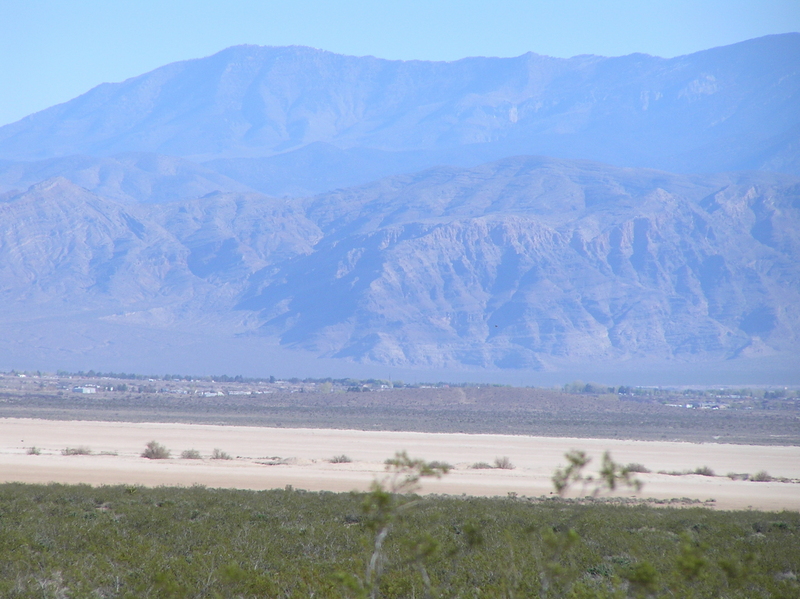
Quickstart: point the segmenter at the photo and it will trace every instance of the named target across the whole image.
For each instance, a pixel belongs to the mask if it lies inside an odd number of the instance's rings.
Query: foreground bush
[[[35,597],[225,597],[334,598],[358,596],[346,584],[348,577],[363,576],[372,555],[381,513],[374,494],[342,494],[279,490],[257,492],[219,489],[0,484],[0,597],[15,599]],[[432,597],[541,597],[546,583],[548,599],[563,597],[722,597],[733,599],[800,597],[800,517],[799,513],[719,512],[701,508],[623,506],[597,500],[587,505],[560,499],[445,497],[410,498],[383,540],[379,598],[423,597],[428,576]]]

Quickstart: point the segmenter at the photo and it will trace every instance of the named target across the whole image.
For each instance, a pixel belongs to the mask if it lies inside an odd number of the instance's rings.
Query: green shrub
[[[181,459],[195,459],[193,460],[201,459],[201,455],[199,451],[195,449],[188,449],[181,452]]]
[[[650,593],[655,589],[655,583],[657,579],[658,573],[653,565],[646,561],[638,563],[622,575],[631,583],[632,588],[638,591]]]
[[[800,514],[795,510],[772,514],[753,510],[725,511],[686,505],[678,509],[603,501],[579,502],[550,497],[509,500],[505,497],[424,496],[395,494],[405,482],[414,461],[395,459],[397,475],[369,493],[310,492],[288,488],[263,491],[223,489],[118,486],[1,484],[3,534],[0,539],[0,597],[368,597],[377,582],[376,597],[543,597],[554,598],[721,597],[740,599],[800,596],[798,580]],[[371,555],[377,555],[375,571],[367,571]]]
[[[76,447],[67,447],[61,451],[62,455],[68,456],[77,455],[90,455],[92,452],[88,447],[84,446],[80,446]]]
[[[140,456],[149,459],[168,459],[172,453],[165,447],[154,440],[146,444],[146,448]]]
[[[229,460],[233,459],[231,455],[215,447],[211,455],[211,460]]]
[[[344,454],[339,455],[335,456],[330,460],[330,462],[335,464],[342,463],[348,463],[352,462],[351,458]]]
[[[800,557],[800,546],[793,542],[800,525],[798,512],[784,512],[768,520],[759,512],[719,512],[702,508],[669,509],[594,501],[583,503],[551,497],[518,499],[416,495],[420,478],[444,474],[449,464],[413,460],[402,452],[386,462],[386,477],[376,480],[370,493],[316,493],[291,489],[255,492],[229,489],[0,484],[4,545],[0,542],[0,597],[67,596],[104,596],[333,597],[338,583],[344,596],[538,597],[713,597],[723,588],[730,599],[799,596],[794,565]],[[598,475],[622,485],[625,469],[605,455]],[[574,469],[563,474],[566,487],[599,480]],[[570,462],[585,469],[589,458],[576,452]],[[746,536],[756,530],[758,552]]]

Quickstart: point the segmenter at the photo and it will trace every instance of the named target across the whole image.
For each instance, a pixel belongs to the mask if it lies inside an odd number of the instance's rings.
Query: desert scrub
[[[446,473],[454,469],[453,465],[445,461],[437,460],[429,462],[429,466],[432,468],[438,469]]]
[[[141,457],[149,459],[168,459],[172,453],[165,447],[154,440],[147,443],[145,449],[141,455]]]
[[[692,474],[700,475],[710,477],[716,476],[714,470],[707,466],[703,466],[695,469]]]
[[[55,597],[59,587],[65,597],[336,597],[350,597],[331,573],[340,572],[363,576],[366,566],[365,548],[374,546],[373,516],[363,513],[369,493],[317,493],[294,490],[247,491],[230,489],[64,485],[0,484],[3,534],[0,538],[0,598]],[[415,559],[421,552],[434,597],[541,597],[542,571],[547,573],[551,585],[547,597],[725,597],[729,599],[800,597],[800,583],[789,573],[800,574],[800,512],[718,511],[695,507],[623,506],[605,503],[580,504],[550,497],[538,499],[428,496],[403,512],[385,541],[379,598],[423,597],[424,580]]]
[[[67,447],[61,451],[62,455],[68,456],[81,455],[89,455],[92,453],[91,449],[85,446],[80,446],[76,447]]]
[[[493,467],[492,465],[486,462],[475,462],[469,467],[472,469],[492,469]]]
[[[758,472],[751,476],[749,480],[757,482],[769,482],[773,480],[773,477],[763,470]]]
[[[195,449],[188,449],[181,452],[181,459],[190,459],[197,460],[202,459],[201,455],[199,451]]]
[[[351,458],[344,454],[340,454],[342,455],[333,456],[335,457],[331,458],[330,462],[335,464],[342,463],[350,463],[352,462]]]
[[[39,455],[41,454],[41,450],[35,446],[33,446],[26,449],[26,454],[29,455]]]
[[[494,467],[498,469],[502,469],[506,470],[514,469],[514,466],[510,460],[506,455],[502,457],[496,457],[494,463]]]
[[[232,456],[226,452],[216,447],[211,454],[211,460],[233,460]]]
[[[624,470],[631,473],[651,473],[651,470],[644,465],[640,463],[630,463],[624,466]]]

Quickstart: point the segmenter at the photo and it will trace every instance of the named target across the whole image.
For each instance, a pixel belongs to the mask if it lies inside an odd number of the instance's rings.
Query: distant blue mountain
[[[235,192],[253,191],[247,185],[231,179],[211,169],[182,158],[154,154],[129,152],[109,157],[95,157],[78,155],[27,162],[21,161],[0,161],[0,193],[12,190],[23,190],[44,180],[54,177],[63,177],[82,187],[106,198],[123,202],[166,202],[202,196],[214,191],[223,190]]]
[[[714,172],[755,168],[800,174],[800,33],[765,37],[670,59],[638,54],[612,58],[589,56],[558,59],[529,53],[515,58],[468,58],[452,62],[398,61],[340,55],[304,47],[233,47],[206,58],[174,63],[120,83],[103,84],[77,98],[0,128],[0,159],[38,160],[75,154],[107,156],[124,152],[151,152],[190,158],[198,161],[267,158],[321,142],[352,153],[337,157],[323,155],[318,163],[284,160],[280,170],[287,185],[272,185],[270,192],[290,191],[302,168],[308,178],[324,180],[335,170],[347,185],[366,181],[352,178],[359,168],[380,175],[412,171],[435,163],[469,166],[512,155],[544,155],[682,172]],[[224,172],[243,171],[242,163],[219,163]],[[403,153],[387,160],[386,152]],[[322,191],[318,184],[308,191]]]
[[[760,363],[768,372],[797,373],[800,330],[800,34],[771,36],[671,59],[647,56],[551,58],[530,54],[514,58],[472,58],[446,63],[342,56],[309,48],[233,47],[207,58],[172,64],[121,83],[102,85],[75,99],[0,128],[0,368],[18,367],[21,355],[33,366],[147,371],[155,364],[219,364],[221,347],[233,348],[263,375],[259,346],[275,356],[298,351],[307,356],[392,368],[560,370],[580,362],[609,372],[636,361],[660,369]]]
[[[800,352],[800,177],[771,173],[678,175],[646,169],[617,168],[590,162],[516,156],[470,169],[440,167],[302,199],[277,199],[254,193],[212,193],[198,199],[160,204],[119,204],[96,195],[62,178],[50,179],[22,193],[0,195],[0,339],[0,361],[9,342],[61,354],[79,353],[90,338],[97,354],[125,345],[124,339],[146,334],[156,355],[177,335],[198,334],[228,340],[235,333],[323,357],[399,367],[553,369],[580,360],[607,367],[637,359],[663,365],[746,358],[782,359]],[[79,323],[85,326],[79,334],[65,334],[55,347],[40,340]]]

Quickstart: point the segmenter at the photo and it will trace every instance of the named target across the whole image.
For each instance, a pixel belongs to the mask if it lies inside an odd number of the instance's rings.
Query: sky
[[[234,44],[305,45],[344,54],[369,55],[390,59],[453,60],[469,56],[516,56],[530,51],[556,57],[590,54],[617,56],[636,52],[671,57],[770,34],[800,31],[800,0],[408,0],[134,0],[0,0],[0,125],[13,122],[27,115],[72,98],[101,83],[121,81],[175,61],[207,56]]]

